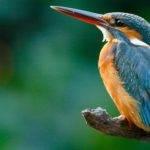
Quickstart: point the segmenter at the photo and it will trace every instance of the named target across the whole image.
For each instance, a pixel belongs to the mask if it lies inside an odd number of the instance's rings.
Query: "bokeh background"
[[[88,25],[68,17],[58,14],[49,8],[50,5],[59,5],[83,9],[101,13],[117,11],[131,12],[142,16],[148,20],[150,19],[149,11],[150,1],[146,0],[139,1],[125,0],[97,0],[93,1],[89,0],[36,0],[0,0],[0,150],[92,150],[107,150],[109,149],[122,150],[126,149],[131,150],[150,149],[150,143],[108,136],[101,134],[91,128],[87,127],[81,115],[81,111],[85,108],[103,106],[114,116],[120,115],[119,114],[111,99],[106,92],[98,72],[97,65],[100,49],[102,46],[102,34],[94,26]]]

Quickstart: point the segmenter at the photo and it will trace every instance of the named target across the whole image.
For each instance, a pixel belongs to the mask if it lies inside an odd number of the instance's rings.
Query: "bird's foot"
[[[117,117],[112,118],[115,120],[124,121],[126,121],[127,120],[125,116],[121,115]]]
[[[114,120],[121,124],[122,125],[129,126],[127,127],[131,128],[135,125],[133,123],[124,116],[123,115],[119,115],[121,116],[115,117],[112,119]]]

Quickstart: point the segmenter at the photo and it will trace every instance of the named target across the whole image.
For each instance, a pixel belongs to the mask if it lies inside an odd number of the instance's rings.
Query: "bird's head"
[[[131,14],[127,13],[117,12],[107,13],[102,15],[102,14],[93,13],[88,11],[84,11],[82,10],[64,7],[55,6],[51,6],[53,9],[64,14],[68,15],[85,22],[88,23],[96,25],[102,32],[104,37],[104,40],[109,41],[114,38],[114,37],[110,31],[109,32],[108,28],[115,29],[119,30],[131,40],[133,39],[137,39],[144,42],[148,44],[150,44],[150,27],[149,22],[148,22],[144,19],[143,18],[136,15]]]

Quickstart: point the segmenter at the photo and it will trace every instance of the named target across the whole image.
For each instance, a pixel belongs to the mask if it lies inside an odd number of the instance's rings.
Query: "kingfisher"
[[[100,53],[98,64],[98,68],[102,79],[106,89],[113,100],[116,106],[120,113],[121,118],[128,120],[129,124],[134,124],[145,131],[150,132],[150,44],[150,25],[148,21],[141,17],[133,14],[120,12],[114,12],[103,14],[99,14],[83,10],[76,9],[72,8],[57,6],[51,6],[51,8],[59,12],[75,18],[84,22],[94,25],[103,32],[103,41],[105,41],[105,44]]]

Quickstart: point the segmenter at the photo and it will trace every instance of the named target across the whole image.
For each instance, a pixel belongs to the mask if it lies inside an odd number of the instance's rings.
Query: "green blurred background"
[[[103,135],[92,129],[87,127],[81,115],[82,110],[89,107],[94,108],[99,106],[103,106],[114,116],[120,115],[119,114],[111,99],[106,92],[98,73],[97,65],[100,47],[102,47],[102,34],[94,26],[88,25],[57,13],[49,8],[50,5],[59,5],[89,10],[95,12],[104,13],[114,11],[118,11],[131,12],[139,15],[149,20],[149,11],[150,1],[146,0],[139,1],[125,0],[97,0],[93,1],[89,0],[38,0],[0,0],[0,150],[107,150],[109,149],[122,150],[126,149],[131,150],[150,149],[150,143],[145,142],[114,137]]]

